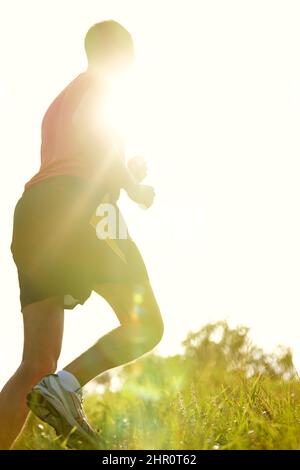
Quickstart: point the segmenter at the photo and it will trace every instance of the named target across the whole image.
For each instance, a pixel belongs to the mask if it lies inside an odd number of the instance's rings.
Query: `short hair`
[[[133,41],[130,34],[122,25],[115,21],[111,20],[101,22],[97,23],[90,28],[87,33],[85,39],[85,49],[89,63],[96,63],[109,58],[127,56],[132,58],[134,51]]]

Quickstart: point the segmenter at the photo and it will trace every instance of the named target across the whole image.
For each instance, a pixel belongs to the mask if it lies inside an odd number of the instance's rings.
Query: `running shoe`
[[[54,428],[58,436],[60,436],[65,439],[68,447],[75,448],[88,445],[93,448],[100,449],[100,440],[99,436],[92,428],[88,422],[82,406],[82,392],[81,388],[74,392],[67,391],[61,384],[59,378],[56,374],[51,374],[43,378],[31,391],[27,397],[27,403],[32,412],[39,418]]]

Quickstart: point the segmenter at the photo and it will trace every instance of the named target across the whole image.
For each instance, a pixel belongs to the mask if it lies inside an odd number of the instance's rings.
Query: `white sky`
[[[158,349],[163,353],[172,353],[178,350],[180,343],[190,329],[196,330],[209,321],[226,318],[233,324],[250,325],[253,339],[268,350],[279,343],[293,347],[297,365],[300,366],[299,318],[300,248],[299,200],[300,152],[299,130],[300,114],[300,7],[299,1],[277,0],[169,0],[104,1],[82,0],[0,0],[1,85],[0,90],[1,159],[2,169],[0,174],[1,192],[0,278],[2,290],[0,316],[0,385],[19,363],[22,345],[22,319],[19,310],[17,275],[9,250],[14,206],[26,182],[39,168],[40,125],[44,112],[57,93],[86,66],[83,45],[84,32],[95,22],[110,18],[122,22],[132,33],[136,44],[141,91],[145,91],[135,148],[143,152],[150,166],[149,182],[155,184],[157,195],[155,206],[146,212],[132,206],[124,198],[122,205],[130,227],[144,255],[165,320],[166,334]],[[104,301],[93,295],[85,306],[66,313],[65,339],[61,359],[61,366],[118,323]]]

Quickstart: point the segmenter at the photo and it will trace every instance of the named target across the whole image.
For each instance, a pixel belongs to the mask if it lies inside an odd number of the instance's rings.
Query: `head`
[[[132,38],[128,31],[123,26],[116,22],[111,20],[107,20],[96,24],[89,29],[85,38],[85,48],[88,60],[89,69],[101,70],[111,74],[117,73],[130,67],[134,59],[134,47]]]

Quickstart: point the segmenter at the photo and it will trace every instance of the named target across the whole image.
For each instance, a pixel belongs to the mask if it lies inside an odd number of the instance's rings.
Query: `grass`
[[[116,391],[111,390],[109,381],[100,378],[104,390],[102,394],[88,393],[85,400],[86,412],[93,426],[98,429],[103,442],[102,449],[216,449],[300,449],[300,385],[292,363],[290,352],[282,348],[279,353],[267,356],[250,342],[247,328],[232,330],[223,322],[205,327],[196,334],[190,334],[185,343],[185,355],[166,358],[151,354],[123,368],[119,373],[123,385]],[[16,449],[65,449],[52,430],[32,415],[16,445]],[[221,339],[212,340],[221,328]]]

